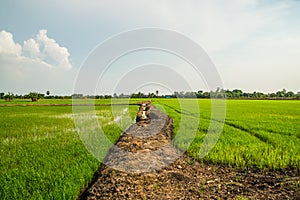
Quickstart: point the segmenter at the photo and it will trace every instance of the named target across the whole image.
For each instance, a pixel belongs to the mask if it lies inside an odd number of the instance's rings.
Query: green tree
[[[12,101],[14,98],[14,94],[10,92],[9,91],[7,95],[6,93],[4,96],[5,101]]]
[[[286,94],[286,97],[294,97],[295,96],[294,92],[290,91],[289,90]]]
[[[204,92],[203,94],[203,98],[210,98],[210,93],[208,92]]]
[[[154,98],[155,96],[155,94],[153,93],[148,93],[148,98]]]
[[[225,90],[226,99],[227,98],[232,98],[233,96],[233,95],[232,91],[231,91],[227,89],[228,90]]]
[[[196,93],[197,98],[202,98],[203,96],[203,92],[204,91],[200,90],[197,92]]]
[[[285,95],[283,91],[277,91],[276,94],[277,97],[284,97]]]
[[[28,94],[29,98],[33,101],[31,102],[35,102],[39,100],[43,95],[39,93],[35,92],[31,92]]]
[[[239,89],[235,89],[231,92],[233,93],[233,97],[238,98],[242,96],[243,92],[243,91]]]

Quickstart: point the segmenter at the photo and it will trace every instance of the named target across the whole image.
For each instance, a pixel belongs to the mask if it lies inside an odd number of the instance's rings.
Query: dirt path
[[[299,189],[300,183],[299,171],[269,172],[264,173],[259,171],[245,170],[239,170],[227,167],[200,163],[194,161],[185,154],[182,155],[180,151],[173,147],[171,143],[172,131],[172,120],[167,116],[151,105],[147,105],[145,109],[141,106],[137,118],[138,122],[125,131],[116,144],[109,152],[105,160],[105,166],[100,169],[98,179],[83,194],[79,199],[244,199],[300,199],[300,193]],[[150,115],[151,120],[147,119]]]

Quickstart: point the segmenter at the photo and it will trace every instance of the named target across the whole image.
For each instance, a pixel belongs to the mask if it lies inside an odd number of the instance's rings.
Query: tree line
[[[157,94],[151,93],[145,94],[141,92],[135,93],[130,96],[132,98],[186,98],[218,98],[239,99],[300,99],[300,91],[296,93],[292,91],[288,91],[285,89],[272,93],[252,92],[245,92],[239,89],[235,89],[231,90],[227,89],[219,89],[219,88],[215,91],[209,91],[211,92],[200,90],[196,92],[188,91],[183,91],[179,92],[175,91],[173,94],[169,95],[162,95],[158,96]]]
[[[133,93],[129,95],[121,93],[121,94],[114,93],[113,95],[93,95],[73,94],[69,96],[50,95],[50,92],[48,91],[44,94],[36,92],[31,92],[25,95],[16,95],[11,92],[5,93],[0,93],[0,99],[4,99],[7,101],[11,101],[15,99],[30,99],[34,102],[42,98],[49,99],[70,99],[75,98],[82,99],[80,98],[99,99],[124,98],[201,98],[205,99],[214,98],[240,99],[300,99],[300,91],[296,93],[292,91],[288,91],[285,89],[275,92],[271,93],[253,92],[245,92],[239,89],[235,89],[231,90],[227,89],[219,89],[219,88],[215,91],[209,91],[211,92],[200,90],[196,92],[186,91],[177,92],[176,90],[173,94],[167,95],[160,95],[158,90],[152,93],[145,93],[141,92]]]
[[[47,90],[46,94],[35,92],[31,92],[27,94],[23,95],[13,94],[15,93],[10,92],[6,93],[2,92],[0,94],[0,99],[4,99],[6,101],[13,101],[15,99],[31,99],[31,101],[35,102],[42,98],[53,99],[61,99],[68,96],[50,96],[50,92],[48,91]]]

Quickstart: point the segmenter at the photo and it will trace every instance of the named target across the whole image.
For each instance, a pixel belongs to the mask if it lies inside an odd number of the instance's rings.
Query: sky
[[[300,91],[300,1],[292,0],[232,0],[228,1],[214,0],[209,1],[195,0],[180,1],[176,0],[154,0],[150,1],[142,0],[67,0],[63,1],[57,0],[46,1],[30,0],[0,1],[0,92],[12,92],[16,94],[26,94],[32,91],[44,93],[48,90],[55,95],[69,95],[75,92],[90,93],[132,92],[137,90],[141,90],[146,92],[158,90],[168,92],[175,90],[188,90],[180,81],[176,83],[162,81],[166,79],[177,79],[178,74],[182,76],[182,80],[188,82],[189,88],[193,90],[209,90],[204,77],[195,77],[189,64],[172,55],[152,50],[137,52],[124,56],[109,69],[101,80],[101,71],[97,70],[89,72],[98,76],[97,85],[89,85],[88,81],[81,83],[81,90],[75,89],[77,79],[89,58],[98,47],[110,38],[130,30],[148,27],[171,30],[192,40],[204,50],[214,65],[222,82],[222,87],[228,89],[240,88],[244,91],[275,92],[284,89],[296,92]],[[146,76],[157,77],[151,81],[151,77],[137,83],[130,91],[125,91],[134,81],[133,75],[138,79],[145,79],[136,76],[137,72]],[[111,83],[115,83],[114,87],[107,89]],[[102,59],[105,55],[100,55],[98,59]]]

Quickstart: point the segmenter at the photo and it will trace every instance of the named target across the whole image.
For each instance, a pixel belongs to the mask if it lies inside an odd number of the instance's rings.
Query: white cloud
[[[41,29],[37,35],[36,42],[40,44],[40,52],[41,50],[43,60],[49,63],[65,69],[70,69],[72,66],[69,60],[70,55],[67,48],[59,46],[55,40],[47,36],[47,30],[42,30]]]
[[[24,93],[24,91],[34,91],[45,92],[45,90],[50,90],[57,94],[71,93],[72,86],[75,70],[70,70],[72,66],[69,59],[70,55],[67,48],[60,46],[54,39],[47,37],[47,30],[40,30],[36,37],[24,41],[23,47],[14,41],[11,33],[4,31],[0,31],[0,90],[5,92],[10,91],[18,93]]]
[[[4,31],[0,31],[0,55],[10,55],[10,59],[17,59],[21,62],[28,59],[36,62],[40,62],[41,65],[45,65],[56,68],[67,69],[71,69],[72,67],[69,59],[70,55],[67,48],[60,46],[54,39],[47,37],[47,30],[40,30],[36,37],[37,38],[31,38],[25,41],[24,42],[23,47],[19,44],[14,41],[12,33]]]
[[[0,33],[0,55],[9,55],[20,56],[21,54],[22,48],[19,44],[14,42],[12,34],[3,30]]]
[[[34,59],[40,59],[42,57],[41,54],[39,47],[39,43],[38,43],[32,38],[31,38],[26,41],[24,41],[23,48],[23,55]]]

